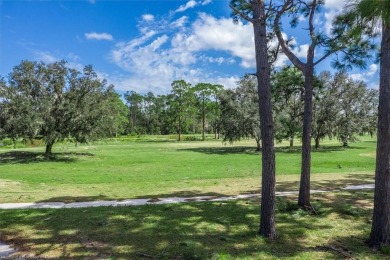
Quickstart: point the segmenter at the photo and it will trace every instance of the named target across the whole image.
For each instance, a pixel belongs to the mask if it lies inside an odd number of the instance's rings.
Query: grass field
[[[317,194],[313,196],[313,204],[319,215],[310,215],[306,212],[296,208],[294,202],[285,198],[278,198],[276,217],[278,240],[270,241],[256,236],[259,220],[259,200],[250,200],[162,205],[152,205],[133,207],[109,207],[76,209],[4,210],[0,211],[0,239],[16,246],[19,250],[19,255],[36,259],[199,259],[277,259],[285,258],[298,259],[389,259],[389,247],[374,251],[365,246],[365,240],[369,236],[373,192],[339,192],[326,194]]]
[[[73,209],[0,210],[0,240],[17,247],[19,256],[37,259],[249,259],[389,259],[390,248],[370,249],[363,243],[369,234],[372,210],[372,191],[343,191],[312,195],[312,201],[318,215],[312,215],[295,207],[295,197],[277,198],[276,220],[278,237],[277,241],[270,241],[256,236],[259,220],[259,199],[253,199],[223,202],[188,203],[165,205],[151,205],[132,207],[108,207]],[[49,160],[43,156],[44,147],[16,149],[1,149],[0,154],[0,202],[61,201],[68,202],[107,199],[117,199],[203,195],[229,195],[260,192],[261,161],[252,141],[246,141],[231,145],[212,140],[204,142],[175,142],[140,138],[136,141],[114,140],[75,147],[60,143],[54,148],[55,156]],[[372,183],[375,159],[375,139],[365,137],[347,148],[342,148],[337,141],[327,141],[321,149],[312,153],[312,189],[332,190],[352,184]],[[297,190],[300,170],[300,152],[298,148],[290,150],[283,143],[277,146],[277,190]]]
[[[259,192],[261,161],[259,154],[255,151],[253,141],[241,142],[233,145],[224,144],[220,141],[194,142],[157,142],[135,141],[113,141],[106,143],[99,143],[75,147],[71,145],[59,144],[54,147],[55,156],[50,161],[43,156],[43,147],[23,149],[4,149],[0,151],[0,187],[1,193],[0,202],[62,201],[67,202],[103,199],[115,199],[202,195],[229,195]],[[365,136],[362,141],[353,144],[348,148],[342,148],[337,141],[326,143],[322,149],[312,152],[312,168],[314,184],[313,188],[337,188],[337,180],[350,179],[350,183],[372,181],[374,165],[375,140]],[[300,168],[300,152],[298,148],[291,150],[281,144],[277,149],[276,157],[277,163],[277,179],[280,190],[297,190]]]

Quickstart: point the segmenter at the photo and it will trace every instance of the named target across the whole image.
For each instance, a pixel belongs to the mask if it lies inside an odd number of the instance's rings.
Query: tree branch
[[[305,69],[305,65],[307,65],[297,58],[297,57],[290,49],[286,42],[283,38],[280,27],[280,21],[282,14],[293,7],[293,1],[291,0],[287,0],[283,5],[281,10],[277,11],[274,22],[274,30],[279,42],[283,52],[296,67],[302,71],[306,70]]]
[[[235,13],[236,14],[237,14],[243,19],[249,22],[254,23],[254,19],[253,19],[247,15],[243,13],[235,7],[234,6],[230,4],[229,6]]]

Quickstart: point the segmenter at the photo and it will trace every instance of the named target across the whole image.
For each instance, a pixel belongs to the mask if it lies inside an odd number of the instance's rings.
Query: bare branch
[[[287,0],[279,11],[277,11],[274,22],[274,30],[277,37],[280,45],[283,51],[283,52],[296,67],[302,71],[306,70],[305,69],[305,65],[307,65],[297,58],[297,57],[291,50],[284,39],[283,38],[280,27],[280,20],[283,13],[289,10],[293,7],[293,1],[291,0]]]

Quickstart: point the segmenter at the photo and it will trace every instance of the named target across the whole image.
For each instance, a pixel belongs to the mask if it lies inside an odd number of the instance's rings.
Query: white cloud
[[[376,64],[371,64],[369,67],[369,69],[366,74],[368,76],[372,76],[376,73],[378,69],[378,65]]]
[[[144,14],[143,16],[142,14],[142,19],[147,22],[155,21],[154,20],[154,16],[151,14]]]
[[[84,36],[89,40],[104,40],[111,41],[113,40],[113,36],[111,34],[105,33],[89,32],[91,33],[85,33]]]
[[[47,63],[52,63],[58,61],[58,59],[53,55],[50,52],[46,51],[36,50],[38,51],[34,51],[34,54],[36,58],[36,60],[41,61]]]
[[[224,85],[226,87],[234,87],[239,79],[237,75],[226,75],[214,69],[210,64],[215,64],[227,66],[239,62],[240,66],[247,68],[252,72],[255,66],[253,31],[251,24],[234,24],[230,18],[222,18],[218,19],[210,15],[200,13],[197,18],[190,26],[186,26],[189,18],[185,16],[173,21],[154,21],[165,25],[162,31],[149,24],[140,24],[139,28],[141,35],[129,41],[116,44],[110,55],[111,61],[131,75],[118,75],[111,77],[109,81],[113,82],[120,91],[133,90],[144,93],[150,91],[157,93],[167,93],[173,80],[183,79],[194,84],[201,82],[207,82]]]
[[[205,0],[202,2],[201,3],[202,6],[210,4],[212,1],[213,0]]]
[[[309,44],[304,44],[299,46],[294,49],[293,48],[293,52],[298,58],[305,59],[307,58],[307,53],[309,48]]]
[[[179,8],[174,11],[176,12],[182,12],[188,9],[195,7],[198,3],[196,1],[192,0],[188,1],[186,4],[179,6]]]
[[[353,79],[355,81],[366,81],[365,76],[364,74],[360,73],[356,73],[354,74],[350,74],[349,77]]]
[[[373,63],[373,64],[370,65],[368,71],[367,71],[360,73],[356,73],[348,75],[354,80],[359,81],[369,82],[371,79],[376,73],[378,69],[378,65]]]
[[[173,22],[172,21],[171,26],[176,27],[184,27],[185,25],[188,21],[188,17],[187,16],[183,16],[181,17]]]
[[[325,0],[324,7],[330,9],[340,11],[342,10],[346,2],[346,0]]]

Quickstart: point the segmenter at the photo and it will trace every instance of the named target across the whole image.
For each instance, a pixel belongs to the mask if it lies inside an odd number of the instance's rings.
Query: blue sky
[[[173,80],[183,79],[192,83],[205,82],[217,83],[229,87],[234,87],[237,80],[245,73],[254,73],[254,57],[253,34],[251,25],[240,23],[236,25],[231,22],[228,0],[188,0],[184,1],[130,0],[65,0],[61,1],[37,0],[0,0],[0,75],[4,77],[23,59],[48,62],[64,59],[68,61],[69,66],[82,70],[84,65],[92,64],[100,77],[105,78],[116,87],[117,91],[121,93],[132,90],[142,93],[151,91],[157,94],[164,94],[170,91],[170,85]],[[341,10],[340,0],[326,0],[324,13],[315,21],[324,32],[329,30],[330,23],[335,14]],[[297,56],[303,59],[307,46],[304,28],[305,19],[295,30],[284,26],[288,37],[293,36],[296,46],[294,50]],[[353,78],[366,81],[370,87],[377,87],[378,64],[369,63],[366,71],[355,70],[350,73]],[[331,59],[327,59],[316,71],[328,70]],[[287,57],[281,56],[277,63],[281,66],[288,63]]]

